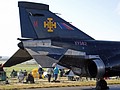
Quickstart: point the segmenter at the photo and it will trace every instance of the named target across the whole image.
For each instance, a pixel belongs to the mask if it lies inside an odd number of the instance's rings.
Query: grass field
[[[29,65],[23,64],[19,64],[21,65],[17,65],[12,67],[4,68],[5,72],[6,71],[8,78],[8,80],[10,84],[3,84],[6,82],[0,82],[0,90],[18,90],[22,89],[35,88],[39,88],[48,87],[46,88],[51,87],[63,87],[78,86],[95,86],[96,82],[95,80],[89,80],[87,81],[83,79],[83,81],[68,81],[68,78],[66,77],[59,77],[58,80],[60,80],[60,83],[56,83],[52,82],[50,84],[47,80],[47,78],[41,79],[35,78],[35,84],[29,84],[19,83],[17,77],[15,78],[10,78],[10,74],[13,69],[17,71],[20,71],[21,69],[24,70],[28,70],[26,71],[31,72],[34,68],[38,68],[38,65],[36,64],[32,65],[34,64],[27,64]],[[108,84],[120,84],[120,80],[118,79],[110,79],[112,80],[107,80]]]
[[[18,72],[21,70],[24,70],[22,71],[26,70],[27,72],[31,72],[33,69],[38,68],[38,64],[19,64],[11,67],[7,67],[3,69],[5,70],[8,77],[10,77],[10,73],[11,73],[13,69]]]

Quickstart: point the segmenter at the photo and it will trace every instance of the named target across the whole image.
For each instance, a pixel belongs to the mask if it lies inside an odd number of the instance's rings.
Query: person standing
[[[43,68],[39,65],[38,72],[40,76],[39,75],[39,79],[42,79],[43,72],[44,72]]]
[[[24,80],[24,74],[22,70],[18,73],[18,78],[19,82],[23,82]]]
[[[58,67],[55,67],[54,70],[54,77],[55,79],[54,80],[56,81],[58,77],[59,71]]]
[[[51,80],[51,76],[53,75],[53,68],[47,68],[47,72],[48,82],[52,81]]]

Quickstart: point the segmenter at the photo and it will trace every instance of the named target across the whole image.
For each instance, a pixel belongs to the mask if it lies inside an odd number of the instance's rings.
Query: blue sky
[[[25,0],[28,1],[42,3],[50,5],[50,10],[55,13],[59,13],[61,14],[60,17],[64,18],[66,21],[71,22],[72,22],[73,25],[80,29],[84,32],[88,34],[97,40],[105,40],[120,41],[120,0]],[[19,17],[18,4],[18,0],[2,0],[0,3],[0,40],[1,44],[0,49],[0,56],[10,56],[14,54],[18,49],[17,44],[19,41],[16,39],[21,37],[20,34],[20,26]]]

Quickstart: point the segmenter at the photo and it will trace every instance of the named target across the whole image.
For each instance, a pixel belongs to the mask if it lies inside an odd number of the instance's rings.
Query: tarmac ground
[[[21,89],[24,90],[96,90],[95,87],[96,86],[83,86],[79,87],[64,87],[50,88],[45,88],[31,89]],[[109,85],[109,90],[120,90],[120,85]]]

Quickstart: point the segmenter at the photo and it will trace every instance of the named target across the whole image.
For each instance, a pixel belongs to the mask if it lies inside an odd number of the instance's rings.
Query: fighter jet
[[[20,39],[20,43],[18,43],[19,50],[4,64],[4,67],[8,67],[27,61],[31,59],[35,59],[42,67],[52,67],[53,63],[56,63],[70,69],[77,75],[85,77],[97,78],[97,82],[96,87],[97,89],[101,89],[108,88],[107,83],[104,79],[104,77],[120,76],[120,42],[112,41],[102,41],[96,40],[71,24],[60,17],[56,14],[50,11],[49,9],[49,5],[39,3],[29,2],[19,1],[18,4],[20,14],[21,34],[21,38],[18,38],[19,41]],[[26,38],[28,39],[23,39]]]

